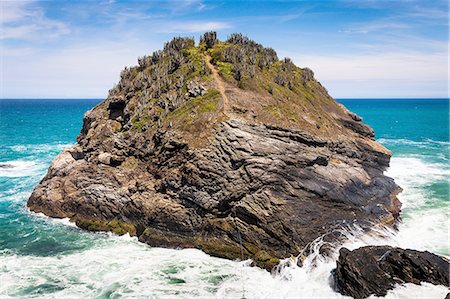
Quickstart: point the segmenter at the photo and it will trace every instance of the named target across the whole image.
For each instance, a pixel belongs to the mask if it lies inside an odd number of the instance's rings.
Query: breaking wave
[[[14,160],[12,161],[0,162],[0,177],[8,177],[12,178],[17,177],[25,177],[38,175],[44,171],[48,165],[44,163],[40,163],[32,161],[18,160]]]

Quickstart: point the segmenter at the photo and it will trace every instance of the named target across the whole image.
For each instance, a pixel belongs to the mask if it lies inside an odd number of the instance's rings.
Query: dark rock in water
[[[0,168],[3,169],[11,169],[15,167],[13,165],[4,163],[0,163]]]
[[[35,189],[28,202],[29,209],[54,217],[70,217],[78,226],[91,230],[108,230],[121,234],[129,232],[150,245],[178,248],[194,247],[216,256],[233,259],[250,257],[261,267],[271,268],[281,258],[295,256],[317,238],[326,234],[326,241],[335,241],[340,238],[339,229],[355,224],[367,228],[376,223],[393,224],[400,211],[400,204],[396,196],[401,189],[383,173],[389,165],[390,152],[373,140],[373,131],[330,96],[322,85],[314,79],[312,71],[298,68],[288,59],[278,60],[276,53],[239,34],[234,34],[225,42],[217,41],[215,33],[208,33],[197,47],[191,38],[176,38],[165,45],[164,49],[138,59],[140,65],[122,70],[120,82],[110,92],[107,99],[85,114],[82,129],[75,146],[62,152],[53,162],[47,174]]]
[[[337,263],[337,267],[333,272],[336,290],[342,294],[356,298],[365,298],[373,294],[377,296],[385,296],[388,290],[393,289],[396,284],[409,283],[419,284],[423,281],[437,285],[449,286],[449,273],[450,265],[447,259],[426,251],[424,252],[414,250],[397,248],[386,246],[367,246],[351,251],[342,247]]]
[[[446,297],[443,299],[450,299],[450,293],[447,293]]]

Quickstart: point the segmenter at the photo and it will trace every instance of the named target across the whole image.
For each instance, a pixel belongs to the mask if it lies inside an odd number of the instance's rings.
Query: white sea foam
[[[446,180],[450,177],[450,168],[448,164],[426,162],[418,156],[414,157],[393,157],[390,163],[390,167],[386,173],[386,175],[394,178],[398,184],[407,188],[411,187],[418,188],[435,181]]]
[[[67,218],[58,219],[56,218],[48,218],[52,220],[50,221],[53,221],[62,225],[69,226],[69,227],[73,227],[77,228],[76,224],[73,222],[69,220],[71,219]],[[42,215],[44,215],[43,213]]]
[[[392,158],[391,166],[386,174],[394,178],[397,183],[405,190],[399,194],[399,198],[402,203],[403,214],[403,222],[399,224],[399,229],[395,239],[399,246],[404,247],[422,250],[428,250],[449,256],[450,254],[449,231],[450,208],[448,199],[436,198],[432,191],[428,187],[434,183],[442,183],[449,187],[450,171],[450,165],[441,163],[427,163],[418,158],[404,157]]]
[[[20,159],[9,161],[0,162],[0,177],[8,177],[12,178],[19,177],[39,177],[43,175],[53,157],[59,152],[73,144],[65,144],[58,143],[54,144],[31,144],[10,146],[10,149],[19,153],[27,153],[27,158]],[[37,159],[33,159],[34,157],[38,157]]]
[[[421,146],[425,146],[429,144],[427,142],[411,141],[413,140],[403,139],[394,139],[384,138],[380,138],[376,141],[385,145],[404,145]]]
[[[430,139],[426,139],[422,141],[415,141],[407,139],[398,139],[384,138],[380,138],[376,140],[384,145],[402,145],[413,146],[422,148],[431,146],[436,145],[445,146],[449,146],[450,142],[444,141],[438,141]]]
[[[0,167],[0,177],[20,177],[35,176],[42,172],[42,170],[46,168],[46,164],[32,161],[20,160],[9,161],[1,162],[2,167]]]
[[[51,224],[63,225],[66,226],[70,227],[77,228],[76,224],[74,222],[70,221],[70,218],[52,218],[42,213],[33,213],[31,217],[48,222]],[[27,199],[29,196],[28,194]]]
[[[446,287],[442,286],[437,286],[427,283],[422,283],[421,285],[417,285],[410,283],[401,286],[397,286],[394,290],[390,290],[386,296],[382,297],[372,296],[368,299],[380,298],[391,299],[435,299],[444,298],[449,291]]]
[[[35,285],[36,293],[40,291],[42,297],[52,298],[56,295],[51,292],[45,294],[46,289],[51,288],[58,290],[58,297],[72,298],[77,297],[107,297],[108,293],[133,297],[171,296],[178,294],[182,297],[212,297],[214,289],[224,277],[233,277],[238,271],[238,264],[234,262],[210,257],[199,250],[190,249],[186,250],[174,250],[158,248],[150,248],[129,237],[117,237],[111,236],[107,241],[87,250],[67,255],[44,257],[11,255],[2,257],[2,264],[0,293],[21,296],[32,293],[29,288]]]
[[[295,266],[295,261],[288,261],[289,266],[284,267],[279,275],[273,276],[265,270],[247,266],[249,262],[235,262],[211,257],[196,249],[175,250],[149,247],[128,236],[111,236],[98,242],[96,246],[70,254],[43,257],[39,256],[0,255],[2,266],[0,270],[0,293],[16,296],[37,295],[41,298],[68,298],[122,296],[129,298],[147,297],[152,298],[240,298],[245,294],[245,298],[348,298],[333,291],[329,284],[330,271],[335,267],[334,257],[326,258],[319,256],[317,252],[306,259],[302,268]],[[448,290],[444,287],[426,284],[420,287],[410,284],[397,288],[389,293],[388,298],[443,298]],[[350,239],[345,246],[352,249],[368,244],[384,244],[384,240],[368,235],[360,235],[357,230],[349,233]]]
[[[51,143],[47,144],[31,144],[15,145],[10,147],[10,149],[16,152],[22,153],[33,154],[38,154],[57,151],[61,151],[64,149],[73,145],[72,143]]]
[[[27,146],[23,145],[15,145],[10,147],[11,149],[12,150],[18,152],[26,152],[27,150]]]

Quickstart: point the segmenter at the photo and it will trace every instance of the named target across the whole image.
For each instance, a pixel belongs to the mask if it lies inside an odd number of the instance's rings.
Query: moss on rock
[[[136,236],[136,226],[117,219],[106,221],[97,220],[93,219],[85,219],[80,217],[76,217],[71,220],[79,227],[91,231],[109,231],[119,235],[123,235],[128,233],[132,236]]]

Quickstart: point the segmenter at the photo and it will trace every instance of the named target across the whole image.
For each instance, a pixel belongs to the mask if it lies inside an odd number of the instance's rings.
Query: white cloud
[[[316,70],[317,74],[325,78],[339,78],[339,80],[380,79],[396,80],[403,79],[418,79],[426,81],[444,79],[447,75],[447,53],[382,53],[377,55],[363,54],[357,54],[333,56],[302,56],[295,60],[303,65],[307,65]]]
[[[427,7],[413,6],[413,8],[411,12],[407,13],[407,16],[412,17],[416,17],[428,19],[434,19],[434,20],[438,19],[445,20],[448,22],[449,15],[448,15],[448,3],[445,4],[443,3],[447,8],[447,9],[440,9]]]
[[[350,27],[340,31],[340,32],[349,33],[362,34],[366,34],[378,31],[384,31],[408,29],[412,27],[409,23],[396,22],[385,20],[380,21],[354,24]]]
[[[17,21],[22,19],[28,15],[28,11],[26,10],[26,6],[33,2],[31,1],[1,1],[0,4],[0,24]]]
[[[40,40],[59,37],[61,35],[68,34],[70,31],[65,23],[47,18],[41,8],[36,5],[35,1],[0,1],[0,6],[1,10],[0,21],[1,28],[0,33],[0,39],[12,39],[35,40]]]
[[[315,55],[305,55],[291,56],[297,65],[310,67],[315,73],[316,78],[324,84],[334,97],[384,97],[388,95],[394,97],[425,97],[430,96],[443,97],[447,95],[448,61],[447,52],[426,53],[416,52],[401,53],[397,52],[369,54],[345,54],[333,56]]]
[[[169,5],[171,5],[171,11],[174,13],[184,12],[192,10],[198,11],[202,11],[208,8],[208,6],[201,0],[175,0],[173,1],[168,1]]]
[[[126,66],[136,65],[138,56],[144,55],[146,50],[156,49],[148,44],[143,44],[138,41],[133,43],[129,41],[126,45],[119,43],[103,42],[99,41],[88,46],[80,45],[75,47],[50,51],[46,50],[19,49],[22,55],[16,55],[12,48],[3,53],[4,58],[1,75],[1,82],[3,86],[1,89],[0,98],[94,98],[105,98],[109,89],[119,80],[120,71]]]

